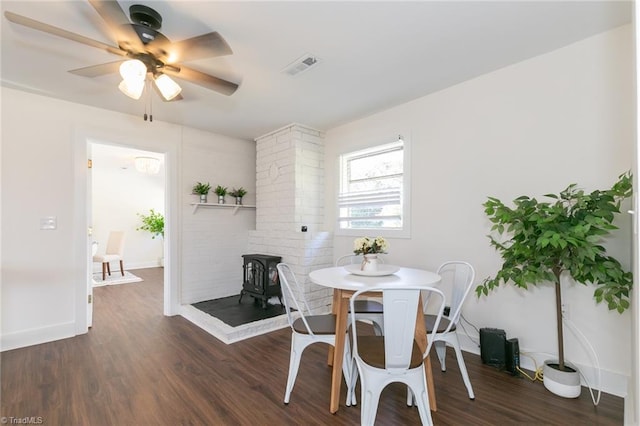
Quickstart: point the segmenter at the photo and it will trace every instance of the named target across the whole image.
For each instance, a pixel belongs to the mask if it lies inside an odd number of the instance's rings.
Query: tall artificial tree
[[[613,223],[616,214],[620,213],[620,203],[632,195],[632,178],[629,172],[621,175],[611,189],[594,191],[587,194],[574,183],[558,194],[546,194],[552,202],[539,202],[534,198],[522,196],[515,199],[513,208],[507,206],[498,199],[491,197],[483,204],[486,214],[493,225],[491,230],[507,238],[500,240],[489,234],[491,244],[501,255],[504,264],[494,277],[488,278],[475,289],[478,296],[486,295],[502,283],[512,283],[518,287],[526,289],[529,284],[535,285],[550,282],[555,285],[559,370],[565,371],[562,317],[561,275],[566,272],[577,282],[585,285],[589,283],[596,286],[594,297],[598,303],[605,301],[610,310],[616,310],[621,313],[629,307],[629,295],[633,282],[631,272],[625,271],[619,261],[608,255],[601,244],[604,237],[617,228]]]

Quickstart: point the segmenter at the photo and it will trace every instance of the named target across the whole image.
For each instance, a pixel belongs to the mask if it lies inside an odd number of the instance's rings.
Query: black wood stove
[[[262,307],[266,309],[268,306],[267,302],[270,297],[277,296],[282,306],[280,281],[279,280],[276,266],[281,261],[281,257],[259,254],[246,254],[241,256],[243,257],[243,286],[238,303],[241,303],[242,297],[247,294],[254,298],[254,303],[262,302]]]

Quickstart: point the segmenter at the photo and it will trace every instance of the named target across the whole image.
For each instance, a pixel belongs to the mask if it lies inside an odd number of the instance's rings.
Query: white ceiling
[[[173,42],[217,30],[233,49],[234,55],[188,62],[184,65],[241,84],[236,93],[228,97],[177,79],[183,89],[183,100],[164,104],[155,93],[151,95],[153,118],[240,138],[253,139],[293,122],[325,130],[428,94],[488,72],[561,47],[594,34],[631,22],[632,2],[592,1],[513,1],[491,2],[477,1],[347,2],[319,1],[258,2],[141,0],[118,2],[126,12],[131,4],[147,4],[163,16],[162,33]],[[71,75],[68,70],[114,61],[120,58],[100,50],[8,22],[3,16],[1,20],[1,85],[88,105],[143,116],[146,102],[129,99],[116,88],[121,78],[116,74],[92,78]],[[108,36],[97,13],[87,1],[4,1],[0,1],[1,11],[10,11],[115,46]],[[321,58],[321,64],[292,78],[281,71],[306,52]]]

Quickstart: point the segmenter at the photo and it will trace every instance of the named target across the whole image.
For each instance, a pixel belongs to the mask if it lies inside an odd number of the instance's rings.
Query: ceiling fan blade
[[[69,71],[70,73],[86,77],[96,77],[112,73],[117,73],[122,62],[123,61],[117,61],[113,62],[90,66],[80,68]]]
[[[228,55],[233,53],[230,47],[221,35],[217,32],[213,32],[172,43],[166,47],[168,55],[167,63],[173,63],[206,58]]]
[[[181,65],[173,65],[171,66],[165,66],[162,71],[164,73],[174,77],[179,78],[217,92],[228,96],[234,93],[239,86],[236,84],[201,72]]]
[[[90,3],[105,22],[120,47],[126,49],[132,48],[138,51],[143,49],[143,44],[140,40],[137,34],[131,25],[128,17],[119,5],[117,1],[89,0]]]
[[[54,35],[97,48],[107,51],[107,52],[122,56],[126,56],[127,52],[123,50],[89,38],[38,21],[7,11],[3,12],[7,19],[11,22],[37,30]]]

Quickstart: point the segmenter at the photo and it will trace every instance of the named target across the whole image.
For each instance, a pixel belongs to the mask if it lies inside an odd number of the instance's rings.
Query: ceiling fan
[[[89,0],[89,2],[105,22],[112,38],[117,43],[117,47],[7,11],[3,14],[11,22],[100,49],[124,58],[117,61],[70,70],[73,74],[89,77],[95,77],[119,71],[123,78],[119,88],[124,94],[138,100],[147,81],[154,81],[153,86],[165,101],[182,99],[180,86],[169,77],[175,77],[196,84],[224,95],[231,95],[238,89],[238,84],[187,67],[177,62],[232,54],[232,50],[221,35],[216,32],[211,32],[177,42],[172,42],[160,32],[162,18],[158,12],[147,6],[136,4],[129,8],[131,21],[116,1]]]

